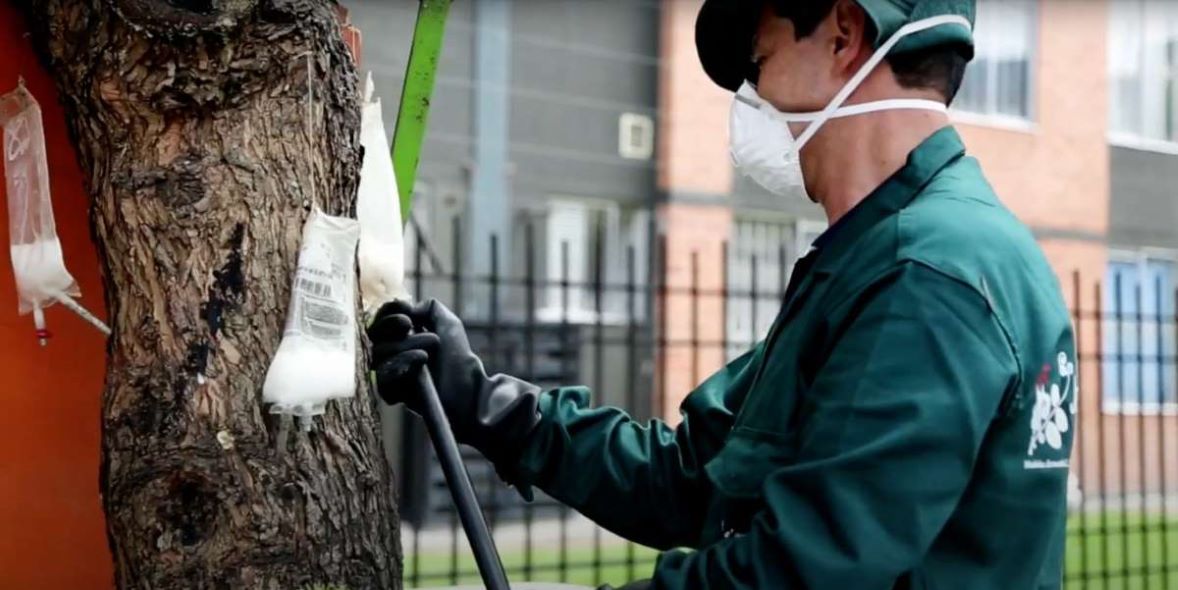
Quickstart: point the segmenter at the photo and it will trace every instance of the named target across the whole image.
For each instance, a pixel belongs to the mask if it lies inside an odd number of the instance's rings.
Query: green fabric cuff
[[[542,487],[547,483],[545,474],[553,456],[561,454],[561,449],[569,443],[561,433],[561,404],[570,404],[573,411],[589,407],[589,394],[586,389],[578,387],[567,387],[547,391],[541,394],[538,401],[539,421],[527,439],[523,450],[514,464],[496,467],[500,477],[519,492],[522,497],[529,502],[534,500],[533,487]]]

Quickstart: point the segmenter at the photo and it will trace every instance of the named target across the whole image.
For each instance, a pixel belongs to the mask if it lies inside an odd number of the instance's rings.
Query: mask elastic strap
[[[835,119],[888,110],[925,110],[945,113],[949,110],[943,102],[926,99],[886,99],[882,100],[840,107],[831,114],[827,119]],[[822,118],[824,112],[820,111],[801,113],[783,113],[769,109],[763,111],[785,123],[803,123],[812,122]],[[751,106],[752,102],[742,101]]]
[[[924,99],[888,99],[841,107],[831,114],[829,118],[840,118],[887,110],[923,110],[941,112],[948,112],[947,106],[942,102]]]
[[[820,128],[824,120],[831,117],[902,38],[934,27],[951,24],[961,25],[972,32],[972,27],[967,19],[959,15],[941,15],[907,24],[903,26],[892,35],[884,44],[880,46],[864,65],[836,95],[813,123],[807,126],[797,141],[798,149],[805,145]]]

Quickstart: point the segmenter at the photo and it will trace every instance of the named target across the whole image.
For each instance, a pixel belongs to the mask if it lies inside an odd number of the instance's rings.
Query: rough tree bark
[[[34,37],[57,82],[92,199],[92,231],[100,251],[112,328],[105,395],[101,485],[118,588],[240,588],[297,589],[319,584],[358,589],[400,587],[400,553],[390,471],[382,456],[375,403],[362,378],[356,400],[332,404],[317,433],[295,435],[284,457],[276,452],[276,426],[260,403],[264,374],[280,339],[304,220],[315,192],[327,213],[353,212],[360,160],[357,78],[329,0],[22,0]],[[312,67],[314,135],[307,135],[308,53]]]

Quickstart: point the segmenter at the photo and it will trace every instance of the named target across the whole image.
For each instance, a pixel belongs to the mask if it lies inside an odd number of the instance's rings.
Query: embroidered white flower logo
[[[1066,353],[1060,352],[1057,359],[1060,375],[1069,381],[1065,384],[1065,388],[1070,387],[1071,392],[1068,409],[1069,413],[1074,416],[1077,412],[1077,406],[1079,395],[1079,384],[1078,377],[1075,373],[1075,366],[1073,362],[1069,361]]]
[[[1036,399],[1031,418],[1031,438],[1028,449],[1028,456],[1033,455],[1039,445],[1046,444],[1057,451],[1063,447],[1063,434],[1068,432],[1070,425],[1069,414],[1074,415],[1076,411],[1076,398],[1074,394],[1075,376],[1075,367],[1073,362],[1069,361],[1066,353],[1060,352],[1057,358],[1058,372],[1065,382],[1062,391],[1059,384],[1053,383],[1048,389],[1047,382],[1051,369],[1050,365],[1046,365],[1035,388]]]

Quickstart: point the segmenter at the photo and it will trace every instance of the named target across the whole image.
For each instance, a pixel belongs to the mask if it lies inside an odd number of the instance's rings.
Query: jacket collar
[[[911,202],[941,170],[964,155],[965,147],[959,135],[952,126],[945,126],[928,137],[909,154],[906,164],[833,225],[815,241],[815,273],[832,273],[869,228],[897,213]]]

